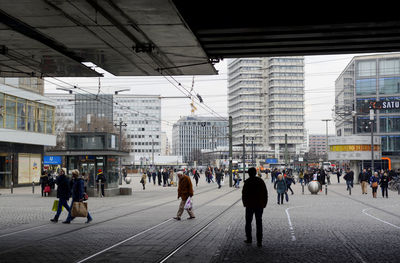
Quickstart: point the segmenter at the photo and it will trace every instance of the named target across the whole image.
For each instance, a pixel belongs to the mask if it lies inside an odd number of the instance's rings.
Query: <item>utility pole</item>
[[[288,150],[287,143],[288,145],[287,140],[287,134],[285,134],[285,154],[284,152],[285,158],[285,168],[287,168],[288,164]]]
[[[246,156],[245,143],[245,135],[243,135],[243,182],[245,179],[245,168],[246,158],[245,154]]]
[[[229,186],[232,187],[233,185],[233,178],[232,171],[233,167],[232,162],[233,147],[232,134],[232,116],[229,116],[229,136],[228,134],[229,140]]]
[[[118,148],[121,153],[122,150],[122,127],[126,127],[127,125],[127,124],[123,122],[121,118],[120,119],[119,124],[114,124],[114,127],[119,127],[119,146]],[[119,185],[122,185],[122,158],[120,155],[119,160]]]
[[[374,109],[370,109],[370,120],[371,138],[371,170],[372,176],[374,173],[374,143],[373,139],[374,135]]]
[[[328,163],[328,153],[329,149],[328,146],[329,148],[328,143],[328,122],[332,120],[330,119],[324,119],[321,121],[325,121],[326,123],[326,160]]]
[[[154,140],[152,137],[152,164],[154,170]]]
[[[252,166],[254,167],[255,166],[254,157],[254,137],[252,137]]]

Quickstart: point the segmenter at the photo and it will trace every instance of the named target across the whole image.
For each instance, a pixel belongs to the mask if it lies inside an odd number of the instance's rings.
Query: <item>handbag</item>
[[[372,185],[373,189],[374,188],[378,187],[378,182],[373,182]]]
[[[73,204],[71,210],[71,216],[74,217],[87,217],[88,213],[87,207],[87,203],[85,202],[73,202]]]
[[[50,186],[45,186],[44,191],[44,193],[50,193],[51,189]]]
[[[191,210],[192,208],[192,204],[193,206],[191,197],[187,197],[189,198],[187,199],[184,207],[185,210]]]

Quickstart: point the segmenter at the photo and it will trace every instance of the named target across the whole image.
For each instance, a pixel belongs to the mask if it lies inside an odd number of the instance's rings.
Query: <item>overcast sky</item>
[[[329,56],[305,56],[305,112],[306,128],[310,134],[325,134],[325,122],[320,121],[323,119],[332,119],[332,110],[334,103],[334,82],[339,75],[355,55],[333,55]],[[131,88],[128,92],[123,92],[123,94],[149,94],[165,96],[183,96],[185,92],[184,89],[191,90],[193,77],[189,76],[174,77],[168,81],[165,77],[116,77],[106,74],[106,77],[100,79],[101,93],[112,93],[116,90]],[[200,94],[204,101],[203,107],[198,107],[197,115],[206,116],[218,115],[223,116],[227,116],[227,61],[224,60],[215,65],[220,74],[213,76],[194,76],[193,94]],[[186,116],[191,114],[190,99],[162,99],[162,130],[166,131],[171,139],[172,124],[178,120],[180,116]],[[61,86],[69,89],[71,85],[76,85],[82,89],[77,92],[82,93],[88,92],[97,93],[99,78],[46,78],[45,85],[46,92],[66,92],[54,89]],[[334,123],[330,121],[329,128],[329,133],[334,135]]]

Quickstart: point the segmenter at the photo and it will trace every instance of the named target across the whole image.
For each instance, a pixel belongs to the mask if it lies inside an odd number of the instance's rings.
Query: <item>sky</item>
[[[215,65],[219,75],[197,76],[187,76],[176,76],[172,78],[156,77],[116,77],[109,74],[100,79],[100,88],[102,93],[113,93],[117,90],[130,89],[119,94],[148,94],[164,96],[183,96],[193,88],[192,94],[200,94],[204,101],[203,105],[197,107],[196,116],[227,116],[227,60],[223,60]],[[350,53],[346,55],[310,56],[305,56],[305,126],[309,134],[326,134],[326,123],[321,119],[333,119],[332,110],[334,103],[334,82],[355,55]],[[191,100],[187,98],[174,99],[165,97],[162,101],[162,130],[166,132],[171,140],[172,126],[181,116],[191,115]],[[79,87],[78,93],[86,94],[88,92],[97,94],[99,86],[99,78],[46,78],[45,85],[45,92],[55,92],[66,93],[55,88],[70,88],[74,85]],[[329,134],[334,134],[334,122],[330,121],[328,127]]]

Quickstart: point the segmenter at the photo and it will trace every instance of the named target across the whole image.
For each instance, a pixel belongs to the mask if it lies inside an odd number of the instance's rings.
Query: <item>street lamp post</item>
[[[373,139],[374,135],[374,109],[370,109],[370,120],[371,138],[371,169],[372,175],[374,172],[374,143]]]
[[[326,160],[328,163],[328,153],[329,149],[328,146],[329,148],[328,141],[328,122],[332,120],[330,119],[324,119],[321,121],[325,121],[326,123]]]

